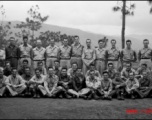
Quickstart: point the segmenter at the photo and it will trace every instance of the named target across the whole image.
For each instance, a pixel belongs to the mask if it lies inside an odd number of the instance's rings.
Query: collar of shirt
[[[81,46],[80,42],[77,46],[76,44],[77,43],[73,44],[74,47],[79,48]]]
[[[105,48],[100,48],[102,49],[98,48],[98,52],[99,50],[101,52],[105,50]]]
[[[40,48],[36,47],[37,52],[38,51],[42,51],[43,49],[43,47]]]
[[[49,44],[49,48],[51,48],[52,49],[57,47],[55,44],[53,47],[50,45]]]
[[[68,44],[67,46],[62,45],[64,46],[62,47],[68,49],[69,48]]]
[[[143,50],[147,50],[146,49],[150,50],[149,46],[148,48],[145,48],[144,46]]]

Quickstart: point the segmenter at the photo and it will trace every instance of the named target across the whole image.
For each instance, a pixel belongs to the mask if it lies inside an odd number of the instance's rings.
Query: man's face
[[[12,38],[10,40],[10,45],[15,45],[15,40],[16,39]]]
[[[116,43],[116,41],[111,41],[112,48],[113,47],[115,47]]]
[[[41,48],[40,47],[42,46],[42,42],[41,41],[37,41],[37,47]]]
[[[55,43],[54,39],[51,39],[50,42],[51,45],[53,46]]]
[[[72,67],[72,68],[75,72],[77,69],[77,64],[73,64]]]
[[[147,66],[143,65],[141,66],[142,70],[145,70],[147,68],[145,67]]]
[[[128,42],[126,43],[127,47],[131,47],[131,42]]]
[[[126,64],[126,69],[129,70],[131,69],[131,65],[130,64]]]
[[[143,72],[142,76],[143,74],[143,78],[147,78],[147,73],[145,72]]]
[[[104,73],[103,75],[104,79],[108,79],[108,73]]]
[[[28,68],[25,69],[25,74],[28,75],[30,74],[30,69]]]
[[[26,39],[25,37],[23,40],[24,43],[27,43],[28,41],[27,37]]]
[[[148,47],[149,43],[149,41],[145,41],[143,42],[144,46],[144,47]]]
[[[0,76],[3,76],[3,70],[0,70]]]
[[[75,43],[79,43],[79,37],[75,37]]]
[[[59,62],[55,62],[54,64],[55,68],[58,68],[59,66]]]
[[[89,48],[91,45],[91,40],[87,40],[86,43],[86,44]]]
[[[54,73],[54,71],[51,67],[48,71],[49,75],[51,75],[51,77]]]
[[[93,78],[94,78],[95,74],[95,71],[91,71],[90,73],[90,77]]]
[[[104,46],[104,42],[100,41],[102,42],[97,43],[100,45],[98,46],[103,48]]]
[[[110,64],[108,67],[109,70],[112,70],[113,69],[113,65]]]
[[[7,69],[11,68],[10,67],[10,63],[7,63],[6,66]]]
[[[129,74],[130,79],[134,79],[134,74],[132,73]]]
[[[43,65],[41,62],[39,65],[38,63],[38,68],[42,69]]]
[[[23,62],[23,67],[27,67],[28,65],[28,63],[27,62]]]
[[[94,64],[93,66],[92,64],[90,67],[90,70],[94,70],[95,68]]]
[[[35,71],[36,76],[40,76],[40,71],[38,70]]]
[[[121,78],[120,77],[120,74],[116,74],[115,77],[117,79]]]
[[[17,75],[17,70],[14,69],[12,72],[12,75],[15,76]]]
[[[66,69],[62,69],[61,74],[64,76],[68,75],[67,74],[67,70]]]
[[[66,47],[68,44],[68,39],[64,39],[63,42],[63,43]]]

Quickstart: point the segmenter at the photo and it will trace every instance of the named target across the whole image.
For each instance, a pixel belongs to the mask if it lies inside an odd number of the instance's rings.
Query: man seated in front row
[[[28,67],[28,60],[25,59],[24,61],[23,59],[22,66],[21,65],[18,71],[18,74],[22,76],[25,72],[25,68]],[[32,71],[31,70],[31,72],[32,72]]]
[[[137,90],[139,87],[139,83],[137,79],[136,77],[135,79],[135,74],[132,72],[130,72],[129,75],[129,77],[126,81],[126,89],[127,95],[131,96],[132,99],[135,99],[135,95],[137,95]]]
[[[9,61],[6,61],[4,70],[3,71],[5,76],[8,77],[10,74],[11,76],[12,71],[10,70],[12,69]]]
[[[72,77],[76,72],[78,68],[78,66],[77,62],[73,62],[75,63],[72,63],[72,67],[68,69],[67,74],[68,76]]]
[[[120,73],[121,72],[116,72],[115,77],[112,82],[113,84],[113,89],[111,93],[111,95],[112,97],[116,95],[118,100],[124,100],[125,86],[126,85],[124,80],[121,78]]]
[[[31,72],[29,67],[27,67],[26,66],[25,71],[22,76],[23,80],[24,80],[27,87],[26,91],[25,96],[31,96],[32,94],[32,92],[30,88],[31,85],[30,80],[33,76],[33,74]]]
[[[71,98],[71,97],[68,93],[69,88],[71,84],[71,80],[69,76],[67,74],[67,68],[65,67],[64,66],[61,70],[61,72],[59,76],[59,79],[58,86],[62,87],[62,88],[65,92],[64,93],[66,94],[61,94],[60,97],[62,98],[64,96],[67,98]]]
[[[6,85],[8,86],[6,86],[8,89],[12,97],[13,96],[22,95],[20,94],[24,95],[24,91],[25,92],[27,87],[26,86],[24,81],[21,76],[17,74],[17,69],[16,68],[12,68],[12,74],[9,76],[8,77],[6,80]]]
[[[87,99],[93,99],[91,98],[95,99],[99,99],[98,95],[97,97],[97,92],[99,91],[97,91],[101,84],[100,78],[95,75],[95,70],[91,70],[90,69],[89,74],[86,78],[86,90],[87,92],[86,93]]]
[[[44,84],[44,88],[42,85],[41,89],[44,96],[49,97],[57,97],[61,95],[62,93],[63,95],[65,91],[61,88],[63,87],[57,86],[58,84],[59,79],[58,76],[57,77],[54,73],[54,69],[51,67],[49,67],[48,70],[48,74],[45,78]]]
[[[121,78],[125,80],[127,80],[129,77],[129,73],[134,73],[135,74],[136,73],[134,69],[132,68],[132,64],[133,63],[130,62],[126,63],[126,67],[122,69],[124,70],[121,71]]]
[[[33,98],[40,98],[40,95],[42,95],[43,91],[42,87],[44,83],[45,77],[45,76],[41,74],[40,69],[36,68],[35,71],[35,75],[30,79],[29,84],[30,84],[30,88],[29,88],[31,92],[32,90],[33,96]]]
[[[37,62],[37,67],[40,71],[41,74],[45,76],[47,75],[47,72],[45,67],[44,66],[42,61],[38,61],[40,62]]]
[[[95,66],[92,62],[89,67],[89,70],[86,72],[85,77],[86,79],[88,75],[89,76],[91,74],[89,74],[91,70],[94,70],[95,72],[95,76],[99,77],[101,80],[101,75],[98,70],[95,70]]]
[[[7,94],[5,94],[7,89],[6,88],[6,81],[7,77],[5,76],[3,72],[3,68],[1,66],[0,68],[0,97],[2,97],[6,95]]]
[[[105,99],[111,100],[112,98],[110,92],[111,94],[112,88],[112,81],[109,77],[109,73],[106,71],[103,72],[103,77],[101,81],[101,84],[98,90],[98,94],[99,92],[101,96],[104,100]]]
[[[137,89],[138,93],[142,96],[141,97],[147,98],[145,97],[150,97],[152,94],[152,87],[151,82],[152,84],[151,78],[145,70],[143,73],[142,71],[142,76],[143,77],[139,78],[139,88]]]

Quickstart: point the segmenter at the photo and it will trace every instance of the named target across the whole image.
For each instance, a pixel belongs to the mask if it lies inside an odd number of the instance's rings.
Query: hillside
[[[58,26],[54,25],[47,24],[43,24],[41,29],[39,31],[35,32],[35,36],[38,36],[40,32],[49,30],[52,31],[61,31],[61,34],[64,34],[65,33],[69,35],[77,35],[81,38],[80,39],[81,44],[85,45],[85,42],[87,38],[90,38],[92,41],[92,46],[97,46],[98,40],[104,37],[105,35],[92,33],[91,32],[87,32],[79,29],[75,29],[71,28]],[[133,48],[137,50],[141,48],[142,46],[142,41],[144,38],[148,38],[148,39],[152,38],[151,36],[141,35],[130,35],[125,37],[127,38],[125,39],[131,39],[133,43],[132,46]],[[111,38],[112,39],[116,39],[117,41],[117,45],[120,49],[121,47],[121,36],[107,36],[109,35],[106,36],[109,40],[107,48],[108,47],[109,48]],[[20,30],[13,27],[14,25],[15,27],[15,25],[20,23],[20,21],[11,21],[12,24],[11,25],[13,33],[15,33],[19,31],[20,31]],[[149,45],[152,46],[152,43]]]

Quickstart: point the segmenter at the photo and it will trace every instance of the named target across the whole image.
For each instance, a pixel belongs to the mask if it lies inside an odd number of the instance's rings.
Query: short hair
[[[143,63],[142,66],[143,64],[146,68],[147,66],[147,64]]]
[[[87,43],[87,40],[90,40],[91,42],[91,39],[87,39],[86,40]]]
[[[78,63],[77,62],[73,62],[72,65],[75,64],[78,66]]]
[[[23,40],[25,39],[29,39],[28,38],[27,36],[23,36]]]
[[[109,64],[108,62],[108,66],[112,65],[114,64],[110,62]]]
[[[63,42],[65,39],[68,40],[68,37],[63,37]]]
[[[107,73],[109,76],[109,72],[107,71],[103,71],[103,75]]]
[[[120,75],[121,73],[117,71],[116,73],[115,71],[115,75]]]
[[[30,67],[26,67],[25,69],[29,69],[30,71]]]
[[[12,39],[16,39],[14,37],[10,37],[9,40]]]
[[[66,70],[67,72],[67,67],[64,67],[60,70]]]
[[[131,74],[135,75],[135,73],[134,72],[130,72],[129,75]]]
[[[4,68],[2,67],[0,67],[0,71],[4,71]]]
[[[79,39],[79,36],[77,35],[75,35],[74,38],[78,37]]]
[[[43,64],[43,62],[42,61],[38,61],[37,64],[38,65]]]
[[[59,60],[55,60],[54,63],[56,62],[60,63],[60,61]]]
[[[131,62],[127,62],[126,65],[129,64],[130,64],[131,67],[132,65],[132,63]]]
[[[112,44],[112,41],[115,41],[116,44],[116,40],[114,39],[112,39],[111,42]]]
[[[28,63],[28,60],[25,59],[21,62],[24,63],[24,62]]]
[[[98,42],[98,43],[103,42],[105,41],[103,39],[99,39]]]
[[[94,70],[90,70],[89,73],[94,72],[96,71]]]
[[[126,39],[126,44],[128,42],[132,43],[132,41],[128,39],[127,41]]]
[[[36,67],[35,72],[38,71],[40,72],[40,70],[41,69],[37,68]]]
[[[144,39],[143,42],[146,41],[150,42],[149,41],[148,39]]]
[[[14,66],[11,70],[11,71],[16,70],[18,69],[15,67]]]
[[[43,42],[39,39],[35,41],[37,42],[41,42],[41,43]]]
[[[93,63],[91,63],[90,66],[95,66],[95,64]]]

